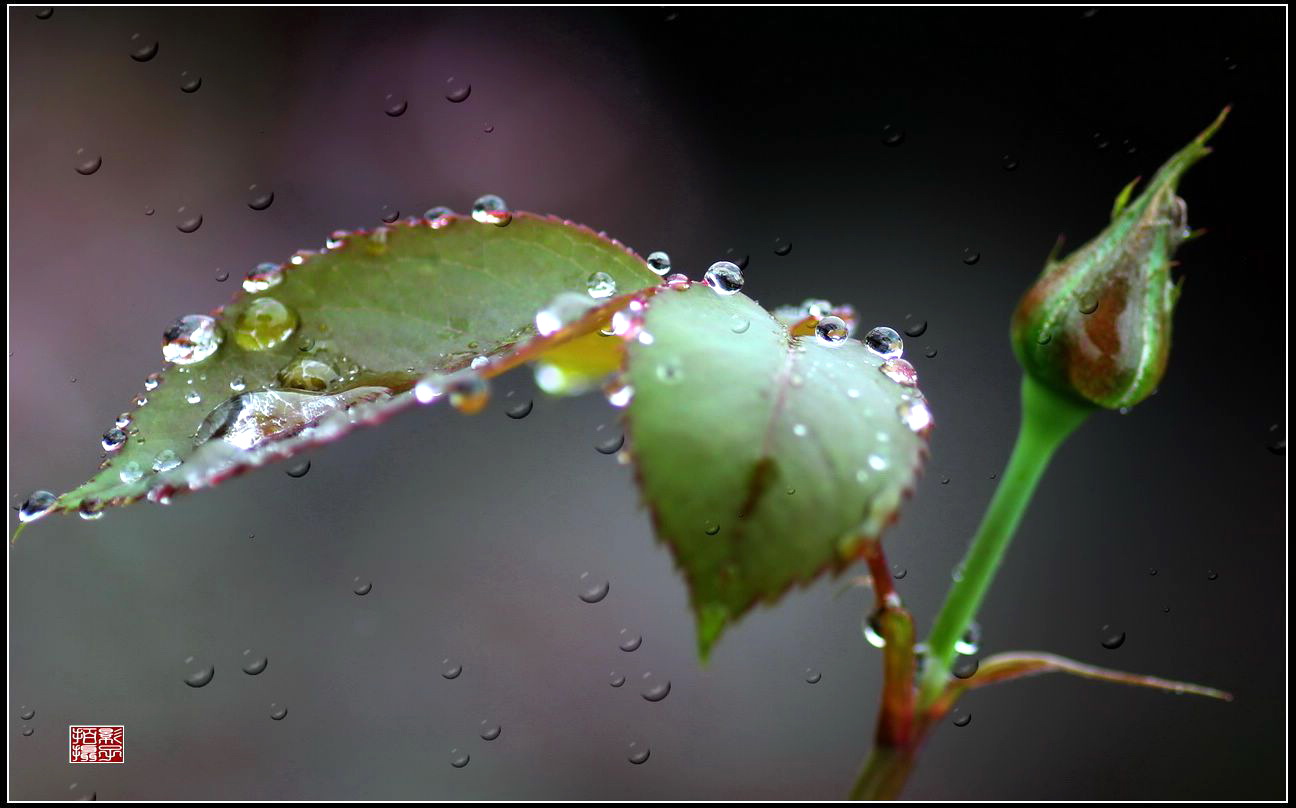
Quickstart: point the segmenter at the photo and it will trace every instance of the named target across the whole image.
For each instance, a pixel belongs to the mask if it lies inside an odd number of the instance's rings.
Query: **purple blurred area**
[[[11,505],[35,489],[68,490],[96,468],[99,436],[160,366],[160,333],[177,315],[218,307],[252,266],[320,246],[329,233],[497,193],[518,209],[558,214],[606,231],[643,254],[663,248],[695,279],[714,260],[750,254],[746,291],[769,307],[817,296],[855,304],[864,325],[930,323],[908,347],[938,422],[926,477],[886,541],[906,602],[925,631],[993,487],[1015,434],[1018,372],[1007,343],[1008,316],[1061,231],[1075,247],[1102,228],[1115,194],[1201,130],[1228,101],[1236,107],[1211,156],[1183,184],[1193,223],[1213,232],[1181,253],[1187,279],[1164,388],[1129,415],[1096,416],[1050,468],[981,617],[985,652],[1032,649],[1233,690],[1233,705],[1052,677],[976,692],[963,705],[976,719],[935,733],[906,795],[931,799],[1279,799],[1285,791],[1285,459],[1265,447],[1285,435],[1284,11],[1280,9],[679,9],[59,9],[9,8],[9,435]],[[93,521],[48,518],[10,549],[10,798],[19,800],[98,799],[836,799],[845,795],[872,739],[880,657],[859,635],[868,593],[822,580],[748,616],[721,641],[708,667],[697,662],[686,591],[639,506],[630,470],[593,449],[619,426],[602,399],[544,400],[523,373],[499,383],[484,415],[420,410],[316,452],[301,480],[272,467],[164,508],[141,504]],[[66,725],[75,723],[126,724],[125,766],[66,764]],[[211,685],[186,687],[188,656],[216,665]],[[581,603],[582,574],[612,582],[605,601]],[[270,658],[264,674],[240,671],[246,649]],[[651,704],[639,692],[667,676],[671,695]],[[1108,624],[1129,635],[1118,652],[1100,646]],[[514,422],[504,407],[536,396],[534,413]],[[637,652],[618,649],[622,628],[645,638]],[[644,765],[629,764],[630,743],[652,748]],[[140,63],[129,54],[154,40],[158,55]],[[103,158],[93,175],[74,170],[90,154]],[[482,721],[503,726],[497,740],[481,740]],[[456,104],[445,93],[466,81],[472,93]],[[269,190],[274,204],[257,212],[247,202]],[[898,146],[883,143],[883,126],[904,131]],[[198,213],[203,225],[186,235],[176,225]]]

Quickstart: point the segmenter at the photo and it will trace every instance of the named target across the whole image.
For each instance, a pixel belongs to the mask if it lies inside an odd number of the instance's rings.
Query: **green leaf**
[[[515,213],[505,227],[450,214],[433,220],[411,220],[365,232],[335,233],[322,253],[302,252],[269,274],[281,273],[281,281],[256,293],[243,293],[213,314],[223,339],[218,350],[200,362],[169,366],[128,417],[126,442],[109,454],[99,473],[82,486],[59,497],[53,510],[95,512],[106,506],[128,504],[146,495],[162,501],[176,493],[210,485],[270,460],[287,457],[309,445],[332,440],[359,423],[377,422],[412,401],[411,389],[424,374],[463,370],[477,355],[494,358],[489,375],[517,364],[512,354],[534,335],[534,315],[560,292],[585,293],[591,273],[607,272],[623,292],[654,285],[659,279],[634,252],[603,235],[557,218]],[[608,366],[605,350],[586,374],[615,370],[619,355]]]
[[[1114,202],[1110,218],[1113,220],[1117,219],[1124,210],[1128,204],[1134,189],[1137,185],[1141,178],[1137,177],[1126,185],[1118,195]]]
[[[825,570],[839,571],[860,556],[867,540],[877,536],[894,517],[924,458],[930,417],[918,387],[898,383],[880,370],[885,360],[854,339],[831,345],[821,342],[803,327],[774,317],[744,295],[722,296],[697,283],[686,290],[659,292],[647,306],[643,326],[650,339],[635,341],[628,351],[627,381],[635,391],[626,416],[643,497],[652,511],[659,537],[669,544],[688,582],[704,659],[724,628],[759,601],[772,602],[794,583],[807,583]],[[909,366],[891,362],[892,373]]]

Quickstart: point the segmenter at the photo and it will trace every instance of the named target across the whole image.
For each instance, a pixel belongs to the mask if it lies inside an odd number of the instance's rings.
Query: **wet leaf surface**
[[[686,291],[664,291],[653,297],[643,325],[652,341],[631,344],[626,378],[635,391],[627,412],[628,432],[644,499],[652,511],[658,534],[670,547],[689,584],[701,651],[705,657],[725,627],[759,601],[774,602],[791,584],[808,582],[826,570],[840,570],[860,556],[866,539],[877,536],[895,516],[924,459],[930,415],[917,387],[900,383],[883,371],[886,360],[853,338],[830,345],[787,318],[777,319],[743,294],[723,296],[697,283]]]
[[[504,227],[449,214],[430,221],[414,219],[368,231],[335,233],[321,253],[300,253],[284,265],[260,267],[232,302],[212,313],[220,344],[212,352],[203,332],[171,334],[170,364],[152,379],[119,422],[125,441],[105,439],[105,447],[116,444],[92,480],[58,498],[55,510],[69,512],[130,503],[145,496],[164,501],[173,494],[210,485],[251,467],[337,437],[357,423],[378,421],[410,401],[413,385],[427,373],[459,371],[480,355],[502,360],[535,335],[534,317],[558,292],[585,292],[591,273],[606,272],[624,292],[654,285],[659,279],[637,255],[619,243],[583,227],[554,218],[516,212]],[[615,354],[592,363],[591,374],[620,360]],[[105,413],[105,430],[113,426],[112,413]]]

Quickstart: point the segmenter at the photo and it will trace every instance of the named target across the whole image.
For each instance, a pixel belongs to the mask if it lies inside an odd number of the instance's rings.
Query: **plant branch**
[[[896,796],[906,780],[916,749],[914,726],[915,691],[913,686],[915,669],[913,619],[904,608],[892,582],[891,575],[879,541],[871,540],[865,544],[864,557],[869,566],[876,606],[873,618],[876,628],[883,638],[883,687],[874,748],[851,793],[851,799],[888,799]]]
[[[968,679],[957,679],[951,682],[944,693],[929,709],[933,722],[950,709],[963,692],[988,685],[1046,673],[1064,673],[1095,680],[1155,689],[1176,694],[1190,694],[1227,701],[1234,699],[1230,693],[1213,688],[1151,676],[1124,672],[1092,665],[1051,654],[1038,652],[1011,652],[993,655],[982,661],[975,675]]]
[[[1007,467],[963,563],[961,577],[953,584],[937,617],[928,642],[928,653],[920,687],[919,708],[923,712],[945,692],[955,654],[955,644],[966,632],[978,610],[1037,485],[1055,450],[1085,419],[1094,408],[1044,386],[1026,374],[1022,384],[1022,416],[1019,434]]]

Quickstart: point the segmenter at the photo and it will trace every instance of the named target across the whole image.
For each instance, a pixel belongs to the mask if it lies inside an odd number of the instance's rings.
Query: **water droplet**
[[[536,314],[535,325],[540,336],[549,336],[578,321],[591,309],[596,305],[588,296],[573,292],[565,292],[559,294],[543,309]]]
[[[716,535],[720,532],[720,526],[718,523],[711,521],[707,521],[704,525],[704,534],[713,536]]]
[[[357,576],[353,581],[353,591],[355,595],[362,596],[367,595],[372,591],[373,585],[371,581],[363,581]]]
[[[626,629],[620,630],[620,637],[619,646],[623,652],[634,652],[642,645],[642,636],[637,634],[632,634]]]
[[[192,75],[186,71],[180,74],[181,81],[180,86],[181,91],[187,94],[191,94],[196,92],[202,87],[202,78],[195,74]]]
[[[888,124],[883,127],[881,136],[882,142],[885,146],[893,147],[901,145],[905,138],[905,133],[902,129],[890,124]]]
[[[165,449],[157,454],[152,465],[153,470],[157,472],[164,472],[172,470],[183,463],[175,451],[170,449]]]
[[[263,211],[269,208],[273,204],[275,197],[274,191],[270,190],[258,191],[258,186],[254,184],[247,189],[252,195],[247,203],[248,207],[255,211]]]
[[[127,439],[127,434],[120,428],[115,427],[105,433],[102,437],[101,444],[105,451],[115,451],[120,449],[125,443]]]
[[[185,207],[179,207],[176,212],[181,217],[176,226],[179,231],[186,234],[190,234],[196,232],[201,226],[203,222],[203,216],[199,213],[188,214]]]
[[[623,686],[626,680],[625,676],[612,671],[609,675],[609,683],[611,687],[616,688]]]
[[[386,94],[384,101],[384,110],[385,114],[391,117],[399,117],[407,111],[408,103],[406,99],[390,94]]]
[[[52,7],[44,7],[37,10],[35,13],[36,18],[42,20],[48,20],[53,16],[54,10]]]
[[[146,216],[153,216],[155,212],[154,208],[150,206],[145,208],[144,212]]]
[[[849,334],[848,326],[840,317],[829,315],[821,319],[815,326],[815,332],[818,342],[823,345],[835,347],[844,343]]]
[[[139,395],[132,401],[136,407],[141,407],[145,406],[148,402],[148,398],[143,395]]]
[[[24,726],[22,729],[22,735],[25,737],[31,737],[34,733],[34,728]]]
[[[48,514],[56,504],[58,498],[53,493],[45,490],[37,490],[28,496],[24,501],[19,510],[19,520],[24,523],[34,521]]]
[[[448,375],[434,374],[419,381],[415,388],[415,398],[421,403],[426,404],[447,395],[452,406],[461,413],[471,415],[481,412],[489,401],[490,395],[489,385],[479,372],[471,369],[466,369]]]
[[[960,679],[969,679],[975,675],[979,667],[979,660],[971,656],[960,656],[953,662],[951,672],[954,677]]]
[[[256,654],[250,649],[246,649],[243,653],[244,662],[242,668],[245,673],[253,676],[258,675],[264,671],[268,665],[268,658],[264,656]]]
[[[637,765],[641,765],[649,759],[651,752],[647,746],[641,746],[634,742],[628,745],[628,753],[627,760],[632,764]]]
[[[886,644],[886,640],[881,631],[881,625],[880,621],[881,609],[866,616],[862,623],[862,628],[863,636],[869,644],[876,648],[884,648]]]
[[[1218,572],[1210,569],[1207,573],[1207,579],[1211,581],[1217,580],[1219,576]]]
[[[317,358],[305,357],[297,357],[277,373],[277,378],[280,384],[287,388],[316,392],[322,392],[342,377],[330,363]]]
[[[1103,634],[1100,644],[1105,648],[1109,650],[1115,650],[1121,647],[1125,643],[1126,637],[1126,633],[1122,631],[1118,631],[1114,629],[1109,625],[1104,625],[1101,630]]]
[[[33,719],[35,715],[35,711],[25,706],[22,706],[20,714],[20,718],[24,721],[29,721]]]
[[[236,392],[242,392],[246,387],[245,379],[241,376],[237,376],[229,382],[230,390]]]
[[[250,293],[256,293],[265,291],[280,284],[284,279],[284,272],[282,266],[267,262],[259,264],[253,271],[248,273],[242,284],[244,291]]]
[[[454,211],[450,208],[445,206],[437,206],[427,210],[424,214],[424,218],[430,222],[435,229],[439,229],[449,223],[449,219],[455,215]]]
[[[1041,331],[1037,338],[1038,344],[1043,345],[1048,344],[1051,340],[1051,334],[1046,331]]]
[[[952,721],[953,725],[960,727],[965,727],[969,725],[973,715],[969,712],[963,712],[956,710]]]
[[[165,360],[178,365],[189,365],[198,363],[214,354],[219,347],[223,338],[218,324],[212,317],[205,315],[187,315],[176,320],[174,324],[163,333],[162,353]]]
[[[710,266],[704,277],[706,284],[719,294],[728,296],[737,293],[743,288],[744,280],[742,272],[736,264],[728,261],[718,261]]]
[[[870,330],[865,337],[864,342],[868,349],[877,355],[887,359],[900,357],[903,352],[903,341],[900,336],[895,330],[885,326],[879,326]]]
[[[530,399],[525,400],[527,401],[515,403],[506,408],[505,412],[508,417],[514,419],[522,419],[529,415],[533,409],[533,401]]]
[[[185,397],[186,402],[190,404],[196,404],[201,403],[201,395],[195,390],[190,390]]]
[[[400,216],[400,210],[387,205],[384,205],[380,214],[381,221],[389,224],[396,222]],[[386,231],[384,228],[383,233],[383,240],[385,240],[385,235]]]
[[[142,479],[144,472],[142,468],[138,462],[132,461],[125,464],[119,472],[119,478],[122,483],[130,485],[135,483]]]
[[[779,256],[785,256],[791,253],[792,247],[791,241],[781,237],[775,239],[774,246],[774,253]]]
[[[156,372],[148,375],[145,380],[144,385],[146,391],[150,392],[155,389],[161,384],[163,377],[161,373],[157,373]]]
[[[311,461],[305,460],[294,463],[285,469],[285,473],[292,478],[300,479],[308,474],[311,468]]]
[[[635,389],[620,378],[616,378],[607,385],[604,390],[607,401],[612,406],[618,408],[624,408],[628,406],[633,399]]]
[[[279,721],[283,720],[287,714],[287,708],[276,703],[271,703],[270,708],[270,716],[272,720]]]
[[[816,684],[820,682],[822,678],[822,674],[821,673],[810,668],[806,668],[805,673],[805,681],[809,684]]]
[[[1093,314],[1099,306],[1099,298],[1095,295],[1090,294],[1088,295],[1082,295],[1078,300],[1078,307],[1081,313],[1088,315]]]
[[[748,266],[750,257],[747,253],[742,253],[735,248],[731,247],[726,250],[725,255],[725,259],[737,265],[741,270],[745,270]]]
[[[645,682],[645,688],[641,693],[642,698],[650,702],[656,703],[665,699],[669,694],[671,690],[671,682],[667,679],[658,680],[651,672],[642,675]]]
[[[901,358],[891,358],[879,366],[879,370],[891,380],[905,386],[916,386],[918,382],[917,370],[907,361]]]
[[[967,265],[973,265],[979,262],[981,256],[979,252],[969,247],[963,250],[962,259],[963,263]]]
[[[907,575],[907,569],[899,564],[893,565],[892,570],[893,577],[898,580],[904,579]]]
[[[78,508],[78,515],[83,519],[89,521],[100,519],[104,514],[102,503],[97,499],[85,499]]]
[[[618,434],[596,443],[595,447],[598,452],[602,454],[609,455],[615,454],[620,451],[624,444],[624,434]]]
[[[928,322],[925,320],[921,320],[904,328],[904,332],[907,336],[916,338],[922,336],[926,331],[928,327]]]
[[[1005,171],[1015,171],[1019,166],[1019,162],[1017,158],[1009,154],[1005,154],[1002,158],[1002,166]]]
[[[454,663],[448,658],[442,661],[443,668],[442,673],[443,678],[449,680],[453,680],[462,674],[462,666]]]
[[[742,334],[748,331],[750,327],[750,320],[740,315],[735,314],[731,318],[730,327],[734,334]]]
[[[136,33],[131,36],[131,42],[133,49],[130,54],[131,59],[141,63],[150,61],[157,55],[159,47],[158,42],[154,41],[151,42],[142,38],[140,34]]]
[[[1271,440],[1267,445],[1267,450],[1272,454],[1278,456],[1285,456],[1285,436],[1279,436]],[[1269,430],[1272,435],[1279,435],[1279,424],[1272,424]]]
[[[494,125],[489,123],[483,123],[483,132],[487,134],[493,133],[495,129]]]
[[[461,769],[467,766],[470,761],[470,755],[466,752],[462,752],[456,748],[451,750],[450,757],[451,766],[457,769]]]
[[[482,728],[479,735],[483,740],[492,741],[498,738],[502,731],[501,725],[489,723],[486,719],[481,722]]]
[[[671,270],[671,260],[669,254],[663,251],[656,251],[649,254],[646,261],[650,269],[658,275],[665,275]]]
[[[445,96],[447,100],[453,103],[461,103],[467,99],[471,92],[471,86],[467,81],[458,80],[453,76],[447,79]]]
[[[234,340],[239,347],[248,351],[262,351],[269,350],[288,340],[298,327],[300,321],[296,311],[274,298],[269,296],[253,299],[239,315],[234,329]]]
[[[928,346],[924,352],[925,357],[930,358],[935,358],[937,355],[937,348]]]
[[[499,196],[492,194],[487,194],[478,198],[473,204],[471,216],[474,220],[482,223],[493,224],[500,226],[507,225],[511,220],[511,215],[504,200]]]
[[[77,149],[75,154],[76,158],[75,169],[79,174],[87,176],[92,175],[98,171],[102,165],[102,157],[97,154],[88,153],[85,149]]]
[[[588,604],[593,604],[598,603],[605,599],[610,590],[610,584],[608,581],[596,582],[587,581],[589,573],[583,573],[580,577],[582,584],[586,587],[579,595],[580,600]]]
[[[217,269],[214,277],[217,282],[224,282],[228,280],[229,276],[229,272],[219,269]]]
[[[191,656],[184,661],[187,671],[184,677],[184,683],[193,688],[201,688],[210,683],[214,677],[215,670],[213,665],[204,664]]]
[[[591,298],[598,299],[604,299],[615,295],[618,286],[612,276],[605,272],[600,271],[590,275],[587,280],[587,289]]]
[[[954,648],[957,653],[963,655],[971,655],[977,653],[980,647],[981,639],[981,629],[978,623],[973,621],[968,627],[961,638],[955,642]]]

